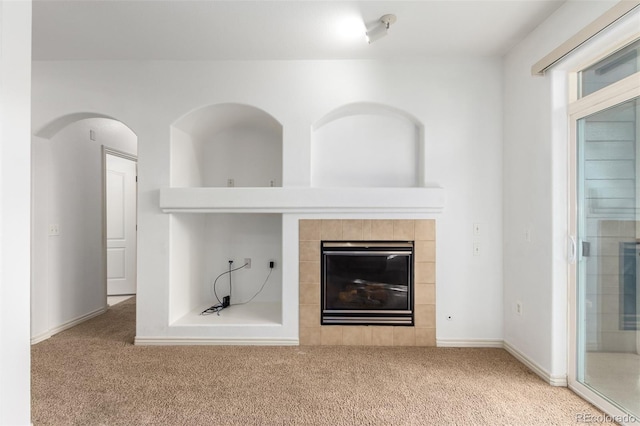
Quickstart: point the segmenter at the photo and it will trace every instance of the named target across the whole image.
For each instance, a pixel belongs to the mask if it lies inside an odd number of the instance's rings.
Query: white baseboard
[[[45,332],[31,338],[31,343],[32,345],[43,341],[51,337],[56,334],[75,326],[90,319],[106,312],[109,307],[106,306],[66,322]]]
[[[141,346],[174,345],[215,345],[238,346],[256,345],[259,346],[295,346],[299,345],[299,339],[288,339],[276,338],[272,339],[266,338],[258,338],[254,339],[248,338],[241,339],[227,338],[191,337],[187,338],[175,337],[136,337],[134,343]]]
[[[36,336],[31,337],[31,345],[33,345],[39,343],[52,337],[52,334],[48,331],[45,332],[40,334]]]
[[[477,348],[500,348],[504,349],[539,376],[546,382],[553,386],[567,387],[568,383],[566,375],[552,375],[539,365],[514,347],[508,343],[501,339],[437,339],[436,344],[437,347],[454,347]]]
[[[467,339],[463,340],[457,339],[436,339],[436,347],[456,347],[479,348],[503,348],[503,339]]]
[[[539,376],[546,382],[552,386],[568,387],[567,375],[552,375],[539,365],[507,342],[503,342],[504,349]]]

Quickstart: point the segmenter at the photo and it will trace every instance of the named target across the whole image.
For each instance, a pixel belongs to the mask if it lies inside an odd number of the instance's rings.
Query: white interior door
[[[136,293],[136,268],[137,258],[136,221],[137,163],[133,160],[106,153],[105,158],[106,170],[106,229],[107,295],[127,295]]]

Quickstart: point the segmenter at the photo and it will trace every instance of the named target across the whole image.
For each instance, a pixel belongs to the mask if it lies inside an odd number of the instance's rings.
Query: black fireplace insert
[[[322,285],[321,304],[321,324],[326,325],[413,325],[413,259],[414,247],[412,241],[351,241],[323,241],[321,248],[322,257],[321,278]]]

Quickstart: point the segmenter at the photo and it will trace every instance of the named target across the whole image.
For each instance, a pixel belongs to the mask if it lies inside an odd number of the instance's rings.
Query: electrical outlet
[[[448,315],[446,319],[449,321],[452,321],[453,320],[453,316],[452,315]]]
[[[473,235],[476,236],[480,236],[482,232],[482,225],[479,223],[474,223],[473,226]]]
[[[276,185],[276,181],[275,179],[271,179],[269,183],[271,184],[268,186],[272,187],[275,187]]]
[[[227,181],[227,187],[235,187],[235,182],[233,178],[228,178]]]
[[[59,224],[50,224],[49,226],[49,230],[48,235],[51,236],[59,236],[60,234]]]
[[[523,307],[521,302],[516,302],[515,305],[515,310],[517,315],[522,315]]]
[[[251,269],[251,258],[244,258],[244,264],[246,265],[245,268],[247,269]]]
[[[476,256],[480,256],[481,254],[481,247],[480,243],[476,241],[476,242],[473,243],[473,255]]]

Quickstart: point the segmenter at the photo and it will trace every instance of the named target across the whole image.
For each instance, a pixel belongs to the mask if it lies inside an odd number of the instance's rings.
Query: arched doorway
[[[80,113],[65,116],[55,120],[35,134],[32,140],[32,264],[31,330],[32,342],[37,342],[105,311],[107,307],[106,203],[105,189],[106,153],[110,151],[136,158],[137,152],[137,137],[131,129],[118,120],[100,114]]]

